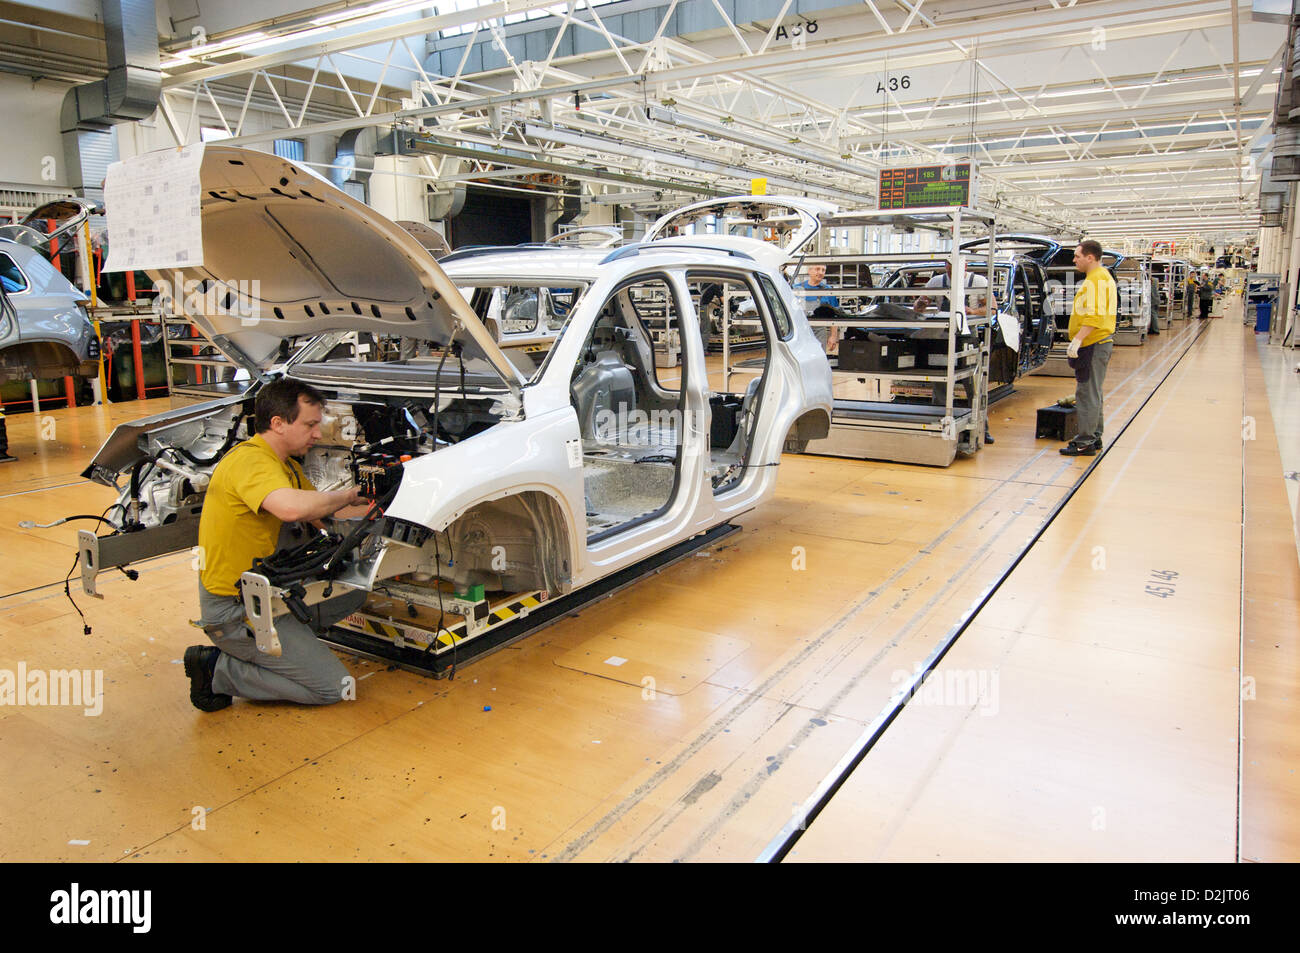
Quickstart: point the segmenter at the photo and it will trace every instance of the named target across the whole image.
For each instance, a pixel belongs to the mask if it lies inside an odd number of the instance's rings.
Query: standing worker
[[[1214,284],[1207,272],[1202,272],[1198,287],[1199,313],[1199,319],[1207,319],[1213,303],[1215,290]]]
[[[1113,346],[1112,336],[1116,326],[1118,297],[1116,285],[1108,270],[1101,265],[1102,247],[1095,240],[1085,240],[1077,246],[1074,255],[1074,265],[1086,275],[1075,296],[1069,326],[1070,341],[1067,354],[1076,376],[1076,414],[1078,433],[1059,453],[1069,456],[1093,456],[1101,449],[1104,424],[1103,407],[1103,385]]]
[[[202,559],[199,592],[202,628],[215,645],[187,647],[183,660],[193,706],[207,713],[229,707],[234,695],[256,700],[284,700],[319,706],[342,700],[347,669],[308,627],[288,613],[273,619],[282,650],[278,657],[260,652],[248,629],[238,582],[255,560],[275,553],[283,523],[318,521],[332,515],[344,519],[365,514],[360,487],[323,492],[315,490],[296,459],[320,439],[324,396],[307,384],[283,377],[266,385],[257,394],[255,404],[256,435],[231,449],[215,467],[203,504],[198,539]],[[326,627],[358,609],[365,600],[365,592],[356,590],[309,607],[319,627]]]
[[[793,286],[797,290],[832,290],[832,286],[825,280],[827,266],[820,264],[809,264],[807,277]],[[822,306],[838,309],[840,304],[839,296],[823,294],[819,296],[804,296],[805,315],[811,317],[816,310]],[[813,327],[814,334],[827,352],[838,342],[838,327]]]
[[[1184,303],[1185,317],[1190,319],[1193,311],[1193,303],[1197,293],[1197,287],[1196,272],[1189,268],[1185,282],[1184,293]]]

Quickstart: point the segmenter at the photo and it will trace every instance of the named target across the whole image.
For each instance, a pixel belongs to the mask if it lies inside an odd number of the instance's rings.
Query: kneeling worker
[[[1067,354],[1076,376],[1076,414],[1078,433],[1060,453],[1068,456],[1093,456],[1101,449],[1104,424],[1103,407],[1103,385],[1113,346],[1113,335],[1116,325],[1118,295],[1115,283],[1108,270],[1101,265],[1102,247],[1095,240],[1085,240],[1077,246],[1074,255],[1074,266],[1086,276],[1075,295],[1068,331],[1071,338]]]
[[[215,467],[204,501],[199,527],[199,545],[203,560],[199,589],[201,624],[215,646],[189,646],[184,655],[184,669],[191,682],[190,697],[194,706],[209,713],[229,706],[234,695],[256,700],[281,700],[320,705],[341,701],[347,670],[311,629],[287,613],[274,619],[283,654],[277,657],[260,653],[245,622],[244,606],[237,584],[256,558],[263,558],[275,552],[283,523],[315,521],[333,515],[343,518],[365,515],[359,487],[325,492],[316,491],[297,461],[320,437],[324,396],[308,385],[288,378],[271,381],[257,395],[255,403],[255,436],[231,449]],[[330,625],[357,609],[365,600],[365,592],[355,590],[310,607],[321,626]]]

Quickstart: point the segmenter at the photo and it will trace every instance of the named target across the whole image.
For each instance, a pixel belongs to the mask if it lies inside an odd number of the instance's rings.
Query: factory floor
[[[0,668],[103,670],[103,712],[67,707],[0,706],[0,741],[8,766],[0,791],[0,860],[751,860],[761,852],[887,706],[898,687],[1000,579],[1092,461],[1059,456],[1056,442],[1033,439],[1036,410],[1073,391],[1072,380],[1032,376],[990,411],[995,444],[944,469],[787,454],[775,497],[740,520],[741,532],[440,681],[344,656],[358,683],[357,700],[321,709],[243,702],[210,716],[191,708],[179,657],[197,638],[195,580],[188,552],[141,564],[139,581],[102,574],[100,602],[71,589],[93,630],[88,636],[63,591],[78,524],[21,530],[17,522],[103,511],[114,495],[78,476],[114,424],[166,408],[166,400],[9,417],[12,463],[0,470],[0,542],[7,558],[0,593]],[[1107,440],[1117,442],[942,663],[1000,675],[993,714],[913,700],[796,847],[792,858],[1148,859],[1295,859],[1294,708],[1297,567],[1287,500],[1252,335],[1230,320],[1179,322],[1141,347],[1115,348],[1106,386]],[[1173,599],[1148,594],[1152,571],[1176,572]],[[1255,700],[1238,703],[1243,642]],[[1258,439],[1242,443],[1240,417],[1254,412]],[[1239,709],[1245,713],[1244,773],[1238,771]],[[1242,473],[1248,482],[1242,595]],[[1102,546],[1105,569],[1090,568]]]
[[[1212,322],[1057,518],[1000,587],[895,721],[863,758],[787,857],[793,861],[862,860],[1293,861],[1300,857],[1300,830],[1293,808],[1300,794],[1296,740],[1300,581],[1278,443],[1295,446],[1297,428],[1275,432],[1252,330],[1230,320]],[[970,684],[988,689],[971,699]]]

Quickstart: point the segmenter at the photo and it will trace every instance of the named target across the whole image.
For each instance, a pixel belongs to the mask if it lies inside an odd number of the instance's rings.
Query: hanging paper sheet
[[[186,267],[203,264],[200,175],[204,146],[197,144],[147,153],[110,165],[105,182],[105,199],[109,255],[103,270],[110,272]]]

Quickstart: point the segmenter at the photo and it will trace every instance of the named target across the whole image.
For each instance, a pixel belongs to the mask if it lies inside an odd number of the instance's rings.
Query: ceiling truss
[[[751,178],[765,178],[774,191],[797,191],[858,207],[874,204],[875,174],[881,167],[972,158],[980,164],[981,200],[1067,230],[1205,215],[1215,229],[1257,223],[1257,173],[1251,154],[1266,144],[1284,33],[1273,44],[1239,43],[1233,25],[1249,18],[1249,4],[1220,0],[1052,0],[1000,5],[992,15],[948,2],[941,18],[928,0],[864,0],[862,7],[823,22],[834,42],[804,31],[791,39],[790,0],[770,22],[736,23],[717,0],[710,0],[721,25],[690,42],[667,31],[681,0],[668,0],[652,37],[637,42],[608,28],[609,8],[575,0],[512,0],[252,56],[220,54],[175,67],[164,81],[163,117],[177,143],[195,140],[199,113],[212,116],[239,142],[340,131],[367,124],[401,128],[429,143],[428,173],[449,183],[487,174],[509,179],[547,165],[572,170],[574,178],[624,189],[637,179],[658,184],[662,204],[693,195],[748,191]],[[554,37],[544,58],[530,61],[514,56],[505,14],[549,8]],[[423,37],[448,26],[461,26],[459,67],[448,75],[427,71]],[[1159,40],[1161,56],[1125,59],[1122,73],[1105,49]],[[1033,56],[1052,57],[1052,75],[1025,77],[1016,60]],[[474,50],[492,49],[502,66],[470,73]],[[880,82],[913,73],[929,78],[924,90]],[[251,103],[271,117],[255,134],[245,128]],[[350,74],[349,63],[364,59],[378,77],[363,83]],[[569,34],[583,34],[587,53],[559,55]],[[836,97],[819,94],[818,84],[835,84]]]

